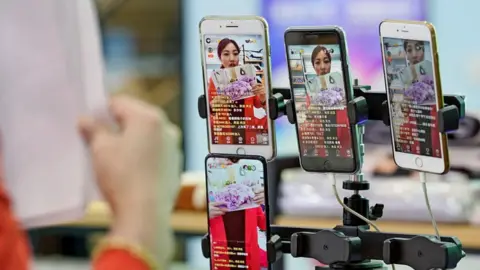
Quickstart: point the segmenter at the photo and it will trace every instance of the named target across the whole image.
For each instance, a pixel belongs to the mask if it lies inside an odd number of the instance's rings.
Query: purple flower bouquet
[[[237,100],[245,98],[254,95],[252,89],[253,91],[253,87],[256,83],[255,77],[245,76],[241,76],[238,80],[234,81],[229,84],[221,91],[225,95],[229,96],[233,100]]]
[[[415,82],[406,89],[404,95],[415,104],[421,104],[427,102],[431,102],[435,100],[434,82],[432,78],[424,75],[425,76],[420,76],[419,80]]]
[[[220,202],[224,202],[226,207],[229,211],[233,211],[238,209],[243,205],[252,203],[255,196],[254,192],[253,192],[252,188],[242,184],[231,184],[226,186],[215,194],[215,201]]]
[[[341,104],[344,98],[344,93],[343,89],[336,87],[331,88],[326,90],[323,90],[314,95],[312,99],[313,103],[319,105],[330,107],[342,105]]]

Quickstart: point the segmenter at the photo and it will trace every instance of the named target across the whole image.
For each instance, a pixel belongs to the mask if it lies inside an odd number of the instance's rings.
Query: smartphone
[[[206,159],[206,170],[208,213],[208,229],[210,237],[211,257],[211,269],[220,270],[238,269],[269,270],[267,255],[267,244],[270,234],[266,164],[266,160],[260,156],[209,154]]]
[[[444,106],[443,96],[441,88],[436,38],[434,26],[428,22],[406,21],[395,21],[385,20],[380,25],[380,36],[382,48],[383,62],[389,109],[394,160],[399,167],[414,170],[440,174],[448,172],[450,165],[448,151],[447,138],[445,134],[439,132],[437,114],[438,110]],[[393,68],[387,70],[387,65]]]
[[[270,60],[268,33],[268,27],[266,22],[262,17],[248,16],[241,17],[204,17],[200,23],[200,36],[204,85],[208,111],[207,125],[209,146],[209,153],[216,153],[250,155],[260,155],[269,160],[273,159],[276,154],[274,131],[274,122],[269,119],[268,100],[271,95]]]
[[[361,160],[359,138],[359,131],[357,125],[350,125],[347,110],[347,103],[353,99],[353,92],[348,65],[348,55],[345,35],[343,30],[337,26],[288,28],[285,33],[285,41],[289,66],[289,75],[291,87],[297,93],[302,90],[306,93],[302,96],[292,93],[293,100],[296,113],[296,126],[300,155],[300,164],[304,170],[312,172],[322,172],[355,173],[361,169]],[[303,65],[301,69],[291,64],[298,62]],[[306,78],[302,81],[295,78]]]

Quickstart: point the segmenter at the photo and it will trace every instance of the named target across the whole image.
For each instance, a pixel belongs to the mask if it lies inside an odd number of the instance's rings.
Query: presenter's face
[[[222,50],[220,59],[222,64],[225,68],[238,66],[239,62],[239,53],[234,44],[230,43]]]
[[[411,65],[412,64],[416,64],[423,61],[424,59],[424,48],[423,44],[414,41],[411,41],[407,42],[406,50],[407,58]]]
[[[322,50],[316,55],[314,63],[314,68],[317,75],[324,75],[330,73],[331,67],[331,61],[329,57],[325,51]]]

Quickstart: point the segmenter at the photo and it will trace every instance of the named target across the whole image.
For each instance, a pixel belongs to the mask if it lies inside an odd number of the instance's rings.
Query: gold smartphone
[[[447,138],[445,134],[440,132],[437,113],[444,105],[439,68],[438,54],[435,29],[431,23],[422,21],[405,21],[385,20],[380,25],[380,36],[382,48],[383,62],[389,109],[394,158],[397,166],[409,169],[439,174],[447,173],[450,167]]]
[[[275,135],[274,121],[270,121],[268,109],[268,99],[272,95],[270,63],[270,53],[267,22],[263,18],[255,16],[226,17],[220,16],[210,16],[202,19],[199,25],[204,86],[207,103],[207,124],[209,147],[209,153],[237,154],[242,155],[258,155],[270,160],[276,156]]]

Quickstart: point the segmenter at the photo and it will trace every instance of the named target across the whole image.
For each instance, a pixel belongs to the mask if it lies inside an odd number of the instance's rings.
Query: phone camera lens
[[[399,32],[398,28],[397,31],[398,32]]]

